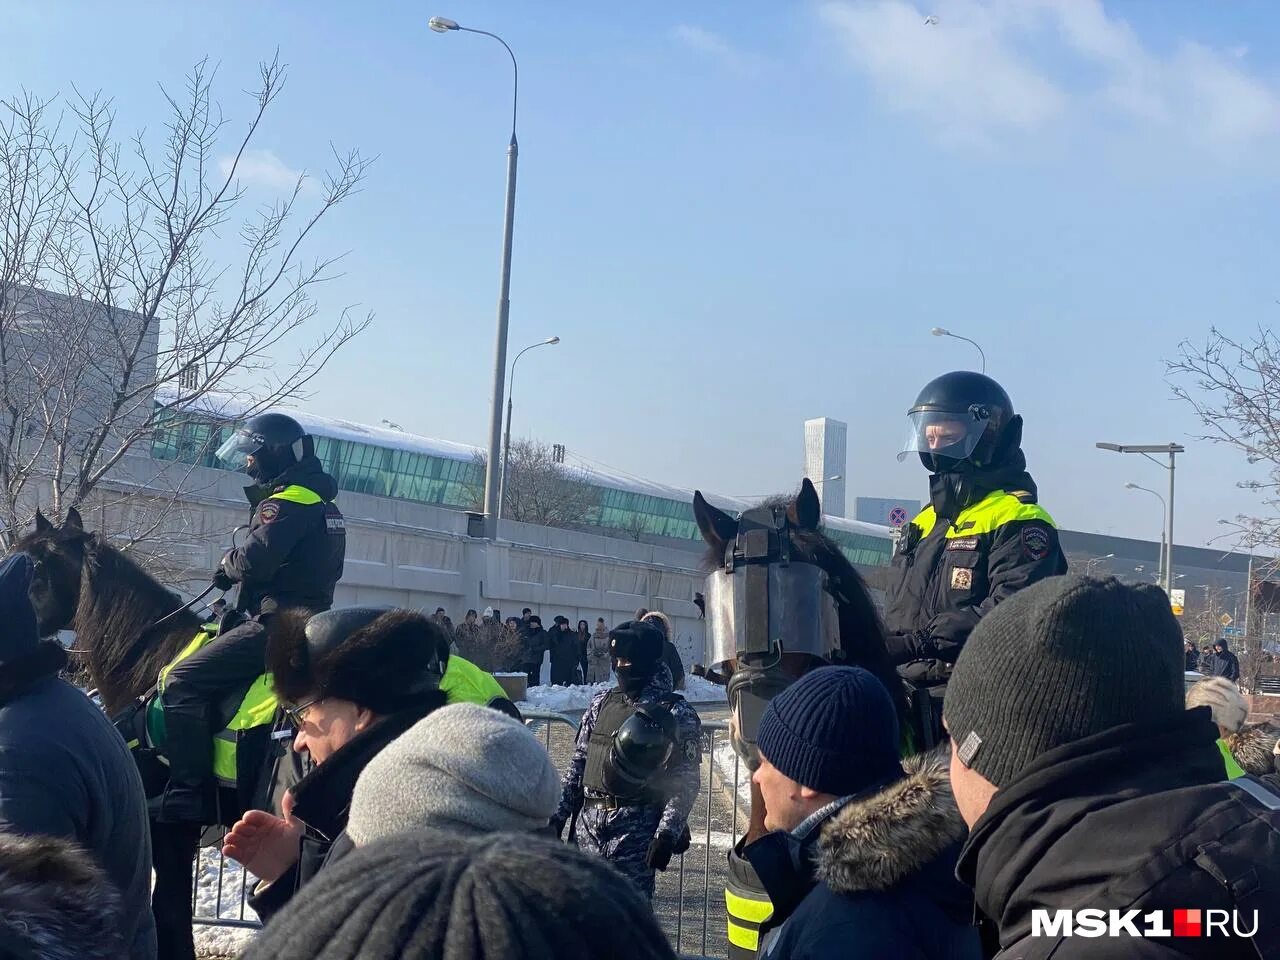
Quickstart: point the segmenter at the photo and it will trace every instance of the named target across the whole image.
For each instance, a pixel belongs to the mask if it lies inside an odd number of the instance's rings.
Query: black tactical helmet
[[[897,458],[902,461],[910,452],[916,452],[927,469],[936,473],[953,470],[966,461],[976,467],[988,467],[1006,452],[1011,427],[1016,419],[1010,397],[998,383],[986,375],[970,371],[955,371],[941,376],[927,383],[908,412],[910,427],[907,441]]]
[[[285,414],[270,412],[252,417],[241,427],[218,449],[216,456],[232,469],[244,470],[261,483],[275,478],[313,452],[312,441],[297,421]],[[246,462],[250,456],[255,461],[251,466]]]
[[[639,707],[632,716],[626,719],[614,734],[608,758],[602,772],[603,783],[610,794],[623,798],[636,797],[661,770],[671,755],[676,740],[677,724],[670,710],[661,704],[646,704]]]

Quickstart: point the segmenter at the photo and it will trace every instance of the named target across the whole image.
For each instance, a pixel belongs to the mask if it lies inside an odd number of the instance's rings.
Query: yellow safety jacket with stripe
[[[999,602],[1040,579],[1065,573],[1067,566],[1053,519],[1029,492],[996,490],[962,510],[951,523],[940,523],[931,504],[905,527],[894,555],[884,611],[890,657],[897,664],[929,659],[953,664],[974,625]]]
[[[254,680],[242,698],[236,712],[226,726],[214,735],[213,750],[213,773],[222,786],[235,786],[237,779],[237,749],[242,731],[269,725],[273,722],[278,704],[278,700],[272,688],[271,674],[264,674]],[[163,696],[169,674],[176,665],[217,639],[216,625],[208,623],[178,655],[160,671],[155,694],[147,705],[147,735],[152,747],[162,748],[165,740]]]
[[[496,698],[506,698],[506,693],[492,675],[469,661],[455,654],[450,654],[439,688],[447,694],[449,703],[467,702],[487,706]]]

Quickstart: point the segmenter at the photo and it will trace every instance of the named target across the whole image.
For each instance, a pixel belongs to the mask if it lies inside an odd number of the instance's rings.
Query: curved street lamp
[[[553,336],[527,346],[518,352],[511,365],[507,403],[505,435],[500,480],[499,494],[496,517],[501,520],[505,498],[505,488],[507,479],[511,436],[511,425],[514,389],[514,376],[519,359],[528,351],[541,346],[558,344],[561,339],[557,336]]]
[[[986,362],[985,353],[980,345],[975,341],[967,337],[961,336],[941,327],[935,326],[930,331],[933,336],[938,337],[949,337],[967,342],[974,346],[979,352],[981,359],[981,371],[985,376],[985,368]]]
[[[510,305],[509,299],[518,149],[516,126],[518,99],[518,65],[512,49],[500,36],[487,31],[461,26],[451,19],[436,16],[427,21],[430,29],[438,33],[457,31],[477,34],[497,40],[509,54],[513,67],[512,127],[507,153],[507,167],[500,291],[497,314],[497,331],[495,348],[488,456],[485,483],[485,535],[490,539],[496,538],[498,517],[500,509],[500,469],[499,456],[502,438],[502,413]]]

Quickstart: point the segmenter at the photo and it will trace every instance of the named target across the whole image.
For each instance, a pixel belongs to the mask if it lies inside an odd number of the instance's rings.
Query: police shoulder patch
[[[700,757],[701,752],[700,741],[698,738],[689,738],[684,743],[683,749],[684,755],[687,760],[692,762],[697,761]]]
[[[269,523],[273,521],[278,517],[280,510],[280,506],[279,501],[269,498],[262,502],[258,510],[258,517],[261,523]]]
[[[1043,560],[1049,553],[1051,548],[1051,540],[1049,532],[1041,525],[1029,525],[1024,527],[1021,533],[1021,539],[1023,552],[1026,557],[1032,560]]]

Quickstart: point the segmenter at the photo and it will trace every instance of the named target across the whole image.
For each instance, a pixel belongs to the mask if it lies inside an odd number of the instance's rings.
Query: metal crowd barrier
[[[728,745],[726,721],[706,719],[702,721],[705,774],[699,796],[690,815],[691,847],[658,876],[654,905],[659,922],[682,960],[722,957],[727,953],[726,924],[723,895],[728,849],[740,838],[746,812],[740,810],[739,789],[746,781],[735,753],[732,762],[732,776],[720,772],[714,760],[716,749]],[[224,861],[216,847],[200,850],[193,877],[193,923],[229,927],[254,928],[261,925],[246,904],[249,891],[249,876],[236,863]],[[572,755],[579,726],[576,716],[547,711],[525,710],[525,724],[539,735],[553,760],[563,773]],[[727,829],[714,830],[717,820]]]

